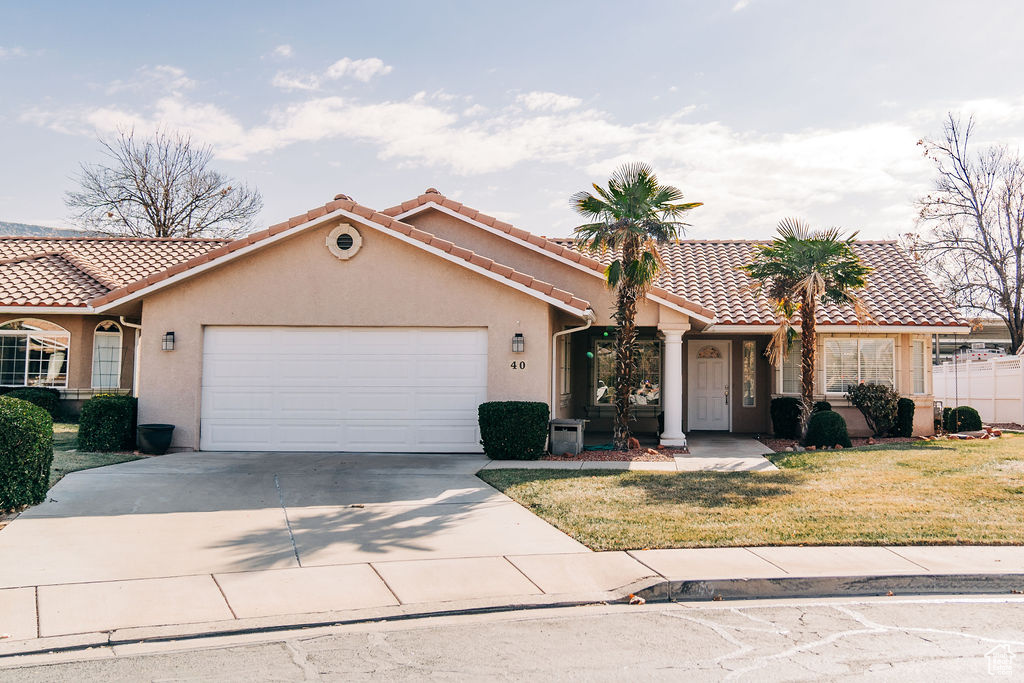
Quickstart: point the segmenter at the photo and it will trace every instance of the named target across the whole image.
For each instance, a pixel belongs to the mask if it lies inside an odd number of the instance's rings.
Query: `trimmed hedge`
[[[78,449],[84,451],[112,452],[117,451],[131,451],[135,448],[137,405],[137,399],[124,395],[101,394],[89,399],[83,403],[79,422]]]
[[[915,408],[915,404],[913,400],[905,397],[899,399],[897,403],[897,409],[896,422],[891,433],[898,437],[912,437],[913,431]]]
[[[770,411],[774,434],[778,438],[787,438],[796,439],[800,438],[800,418],[802,407],[802,400],[794,397],[779,397],[771,400]]]
[[[983,425],[979,414],[977,410],[969,406],[961,406],[956,408],[949,408],[944,410],[944,428],[948,432],[954,433],[957,432],[978,431],[982,429]],[[948,415],[945,411],[949,410]]]
[[[872,431],[874,436],[881,437],[887,436],[892,429],[897,417],[897,404],[900,397],[895,390],[885,385],[866,383],[855,386],[848,392],[847,397],[854,406],[858,408],[863,415],[867,425]]]
[[[833,447],[838,445],[848,449],[852,445],[845,420],[839,413],[829,410],[814,412],[809,421],[805,445],[819,447]]]
[[[45,499],[49,486],[50,469],[53,458],[53,422],[46,410],[25,400],[3,396],[0,400],[0,511],[12,509],[41,502]]]
[[[7,397],[21,399],[29,402],[42,408],[48,412],[52,419],[57,419],[60,412],[60,391],[55,389],[39,387],[25,387],[14,389],[6,394]]]
[[[827,401],[818,401],[814,403],[812,412],[816,412],[831,411],[833,406]]]
[[[496,401],[480,404],[478,409],[481,443],[486,455],[492,459],[533,460],[541,458],[545,453],[549,421],[549,406],[542,402],[510,401]]]

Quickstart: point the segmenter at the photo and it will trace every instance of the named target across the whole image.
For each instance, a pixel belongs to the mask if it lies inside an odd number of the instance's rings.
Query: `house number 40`
[[[522,370],[526,369],[526,361],[522,360],[516,361],[514,360],[510,362],[510,368],[514,370]]]

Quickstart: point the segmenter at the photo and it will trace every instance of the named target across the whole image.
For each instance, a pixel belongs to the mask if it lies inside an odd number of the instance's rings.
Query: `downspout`
[[[122,314],[119,318],[120,322],[123,326],[132,328],[138,331],[134,336],[133,371],[132,396],[138,398],[138,385],[140,370],[139,364],[140,358],[140,345],[142,325],[128,322]]]
[[[592,310],[588,309],[583,316],[586,321],[585,325],[560,331],[553,334],[552,339],[551,372],[551,394],[550,415],[551,419],[555,419],[556,415],[557,385],[557,379],[558,369],[557,360],[558,338],[562,336],[589,329],[597,317]]]

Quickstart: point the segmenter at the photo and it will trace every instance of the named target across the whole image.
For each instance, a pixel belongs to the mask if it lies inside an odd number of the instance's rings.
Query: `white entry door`
[[[202,450],[273,451],[430,452],[480,452],[477,407],[487,398],[487,331],[483,329],[406,328],[268,327],[207,327],[204,336],[200,446]]]
[[[690,339],[688,345],[688,430],[729,430],[731,425],[730,416],[730,378],[731,374],[730,359],[731,341]]]

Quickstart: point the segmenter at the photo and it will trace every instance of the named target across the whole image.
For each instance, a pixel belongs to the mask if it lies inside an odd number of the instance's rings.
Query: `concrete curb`
[[[437,617],[479,615],[627,602],[635,595],[651,602],[691,602],[728,600],[779,599],[932,595],[1004,594],[1024,592],[1024,573],[1002,574],[945,574],[684,580],[644,579],[611,591],[529,597],[518,601],[497,598],[364,609],[148,627],[138,627],[4,642],[0,640],[0,669],[25,665],[26,658],[73,653],[92,656],[115,656],[114,649],[139,645],[190,641],[199,642],[222,638],[302,631],[361,624],[404,621]]]
[[[796,577],[662,581],[635,594],[650,601],[685,601],[749,599],[851,597],[863,597],[897,595],[935,595],[1024,593],[1024,573],[1006,574],[952,574],[807,577]]]

